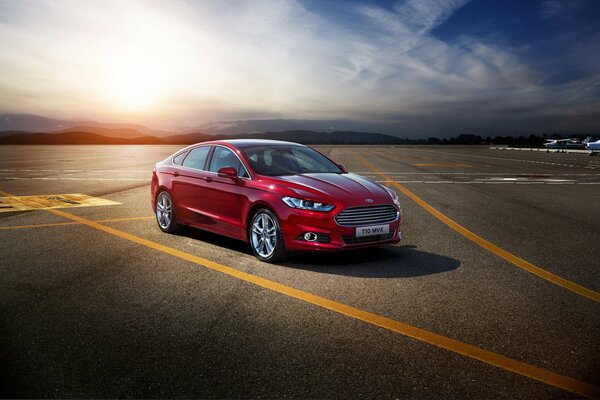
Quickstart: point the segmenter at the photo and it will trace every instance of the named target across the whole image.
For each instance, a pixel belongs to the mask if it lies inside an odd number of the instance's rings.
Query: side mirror
[[[224,168],[220,168],[217,172],[219,177],[237,178],[237,172],[236,168],[232,167],[222,167]]]
[[[344,165],[342,164],[337,163],[336,165],[341,169],[344,174],[348,173],[348,171]]]

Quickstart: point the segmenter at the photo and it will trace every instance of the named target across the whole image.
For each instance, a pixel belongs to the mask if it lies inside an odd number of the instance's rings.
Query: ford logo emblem
[[[364,202],[368,203],[372,203],[375,201],[372,199],[368,198],[364,200],[366,201]]]

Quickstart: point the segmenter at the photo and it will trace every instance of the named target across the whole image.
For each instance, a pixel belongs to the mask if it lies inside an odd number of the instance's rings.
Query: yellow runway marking
[[[25,229],[32,228],[53,227],[60,226],[77,225],[81,224],[78,222],[63,222],[59,223],[54,223],[36,224],[28,225],[8,226],[4,226],[0,227],[0,230],[6,230]],[[140,217],[120,218],[110,219],[96,220],[93,222],[104,223],[140,220],[154,219],[154,216],[150,216],[146,217]]]
[[[520,361],[453,339],[342,303],[313,294],[238,270],[143,238],[101,224],[60,210],[48,209],[49,212],[141,245],[171,255],[198,265],[285,295],[329,310],[412,338],[488,364],[547,384],[589,398],[600,398],[600,387]]]
[[[539,277],[589,299],[600,302],[600,293],[551,273],[501,248],[482,238],[445,215],[427,203],[404,186],[393,181],[391,177],[382,172],[359,153],[354,152],[357,157],[362,161],[362,163],[376,172],[402,192],[431,214],[459,233],[478,245],[518,267],[523,269]]]
[[[471,168],[472,166],[468,164],[460,163],[448,163],[444,164],[428,163],[417,163],[419,164],[414,164],[414,166],[423,167],[452,167],[467,168]]]
[[[111,205],[116,205],[121,203],[82,194],[58,194],[56,195],[30,196],[14,196],[0,197],[0,212],[24,211],[45,209],[79,207],[96,206]]]
[[[115,218],[111,219],[95,220],[94,222],[102,223],[111,222],[129,221],[140,220],[144,220],[157,218],[154,216],[146,216],[144,217],[135,217]]]
[[[23,229],[36,228],[51,227],[64,226],[75,225],[79,225],[79,223],[75,222],[63,222],[61,223],[54,223],[36,224],[28,225],[8,226],[4,226],[0,227],[0,230],[10,230]]]

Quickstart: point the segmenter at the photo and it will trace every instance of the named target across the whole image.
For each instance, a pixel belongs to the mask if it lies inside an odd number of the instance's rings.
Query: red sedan
[[[267,262],[278,262],[294,251],[332,251],[375,246],[399,242],[402,213],[398,198],[394,191],[358,175],[347,172],[343,166],[334,162],[313,149],[296,143],[265,140],[246,140],[242,139],[199,143],[183,149],[157,164],[153,172],[151,187],[152,205],[160,230],[173,233],[183,225],[191,226],[248,242],[257,258]]]

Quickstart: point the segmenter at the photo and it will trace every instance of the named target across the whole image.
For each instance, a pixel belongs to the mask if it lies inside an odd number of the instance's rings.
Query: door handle
[[[176,177],[180,175],[179,172],[175,171],[172,175]]]
[[[213,181],[214,180],[210,177],[206,177],[205,179],[207,183],[209,183]]]

